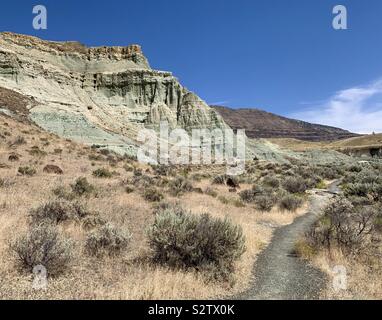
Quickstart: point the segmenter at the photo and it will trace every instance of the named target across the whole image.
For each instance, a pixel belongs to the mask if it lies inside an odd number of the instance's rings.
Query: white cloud
[[[338,92],[326,102],[298,112],[291,115],[290,117],[310,122],[338,127],[357,133],[361,133],[365,134],[375,132],[382,132],[382,78],[368,85],[364,86],[351,88]]]
[[[230,103],[231,102],[226,100],[224,101],[219,101],[208,103],[209,105],[224,106]]]

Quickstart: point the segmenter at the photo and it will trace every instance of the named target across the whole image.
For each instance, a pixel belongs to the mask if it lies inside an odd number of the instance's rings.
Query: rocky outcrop
[[[168,121],[172,127],[181,127],[186,129],[201,128],[226,127],[225,123],[219,115],[203,101],[193,93],[184,88],[170,72],[152,70],[139,45],[132,45],[125,47],[103,47],[89,48],[77,42],[59,42],[45,41],[34,37],[9,33],[0,33],[0,87],[14,91],[34,102],[28,106],[29,117],[43,128],[68,138],[88,143],[101,144],[129,150],[136,144],[135,140],[138,130],[143,127],[156,128],[161,121]]]

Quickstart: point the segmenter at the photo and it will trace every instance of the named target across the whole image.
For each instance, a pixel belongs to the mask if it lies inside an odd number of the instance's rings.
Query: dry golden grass
[[[289,138],[280,138],[266,139],[282,148],[292,150],[298,152],[302,152],[307,150],[324,149],[340,150],[364,148],[371,147],[382,147],[382,134],[376,134],[374,135],[367,135],[341,140],[336,141],[316,142],[306,141]]]
[[[275,209],[269,213],[259,213],[251,206],[238,207],[234,202],[239,198],[237,194],[230,194],[227,186],[213,186],[221,197],[231,200],[223,204],[221,199],[198,193],[188,193],[178,199],[166,195],[167,201],[180,201],[181,205],[197,214],[207,212],[216,217],[228,217],[235,223],[242,226],[246,239],[247,250],[237,264],[233,283],[206,283],[202,275],[192,272],[172,270],[154,264],[149,260],[150,252],[147,242],[146,229],[154,219],[152,205],[144,201],[138,189],[131,194],[126,193],[122,181],[132,176],[131,172],[127,173],[123,168],[126,161],[117,162],[112,168],[106,160],[89,160],[89,155],[95,152],[88,147],[64,140],[26,124],[19,123],[0,115],[0,178],[7,181],[7,185],[0,188],[0,271],[2,275],[0,279],[0,298],[5,299],[207,299],[228,296],[244,290],[249,284],[257,254],[263,249],[270,240],[275,227],[291,223],[295,217],[305,212],[305,207],[294,213],[283,213]],[[96,194],[81,200],[91,212],[98,212],[101,217],[119,227],[129,229],[133,236],[128,252],[119,257],[109,258],[92,258],[84,252],[84,243],[87,232],[79,222],[68,222],[59,226],[61,232],[75,241],[75,256],[69,271],[57,278],[49,279],[47,290],[36,290],[32,288],[33,275],[24,273],[17,270],[11,253],[8,249],[8,242],[27,230],[30,210],[37,207],[55,197],[52,191],[58,187],[69,187],[77,178],[83,176],[96,187]],[[100,179],[92,176],[93,170],[104,167],[118,174],[110,178]],[[43,172],[43,167],[48,164],[58,165],[63,171],[63,175],[48,174]],[[30,177],[22,176],[16,172],[19,166],[29,166],[36,169],[36,174]],[[44,156],[33,156],[28,152],[33,146],[37,146],[47,154]],[[8,156],[12,151],[20,155],[20,161],[8,162]],[[25,144],[9,146],[20,135],[26,140]],[[205,179],[194,185],[203,188],[210,186],[210,181]],[[135,164],[145,171],[149,167]]]
[[[365,261],[361,261],[359,257],[355,257],[343,254],[338,250],[333,249],[330,253],[328,250],[322,250],[312,258],[312,263],[317,267],[324,271],[328,275],[329,279],[328,286],[326,290],[322,292],[322,299],[339,299],[344,300],[348,299],[357,300],[378,300],[382,299],[382,262],[374,258],[371,260]],[[347,289],[343,290],[334,290],[333,281],[335,276],[334,269],[337,266],[342,266],[346,268],[346,283]]]

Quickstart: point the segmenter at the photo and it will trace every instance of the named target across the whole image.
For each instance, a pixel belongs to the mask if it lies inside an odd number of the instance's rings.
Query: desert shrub
[[[134,171],[134,167],[128,164],[126,164],[122,167],[124,168],[126,172],[133,172]]]
[[[362,197],[366,197],[373,192],[373,186],[372,184],[360,183],[350,183],[352,184],[347,184],[344,191],[346,196],[353,196]]]
[[[320,189],[326,189],[327,187],[326,183],[325,182],[321,180],[322,181],[320,181],[316,184],[315,188]]]
[[[358,182],[358,174],[356,173],[346,173],[343,179],[342,178],[342,182],[343,184],[354,183]]]
[[[161,202],[155,205],[153,209],[154,209],[153,212],[155,215],[160,214],[163,212],[170,210],[175,213],[178,214],[178,213],[182,213],[184,210],[180,204],[181,203],[175,202],[177,203],[172,203],[164,201]]]
[[[51,201],[53,202],[48,202],[31,211],[30,215],[34,223],[40,223],[43,221],[50,221],[55,223],[59,223],[71,219],[71,210],[68,203],[60,201]]]
[[[329,167],[325,167],[320,170],[320,176],[325,179],[332,180],[337,179],[341,176],[339,172],[335,168]]]
[[[223,220],[214,218],[207,214],[199,216],[190,214],[183,211],[175,213],[171,210],[167,210],[157,215],[155,221],[148,231],[149,244],[153,252],[155,261],[172,267],[188,269],[205,270],[206,268],[212,271],[215,277],[227,278],[233,270],[235,261],[239,259],[245,250],[245,238],[243,235],[241,227],[233,225],[229,220]]]
[[[272,171],[276,169],[277,167],[277,165],[276,164],[271,162],[272,163],[269,163],[265,164],[263,168],[266,170],[268,170]]]
[[[374,204],[374,201],[371,199],[367,197],[352,196],[348,196],[347,199],[351,202],[354,207],[365,206],[369,206]]]
[[[252,188],[252,189],[240,191],[239,196],[243,202],[248,203],[253,203],[257,197],[264,195],[265,191],[262,187],[258,185],[254,185]]]
[[[255,207],[259,210],[264,212],[268,212],[272,210],[272,209],[275,205],[277,201],[273,195],[263,195],[255,197]]]
[[[346,168],[346,171],[350,172],[357,173],[361,172],[363,170],[362,166],[355,164],[351,165]]]
[[[280,183],[279,179],[274,176],[266,176],[265,178],[264,176],[263,183],[265,185],[274,188],[279,188],[280,184]]]
[[[175,196],[177,196],[183,194],[187,192],[191,192],[193,190],[193,186],[191,182],[187,179],[183,177],[178,177],[169,182],[170,193]]]
[[[20,155],[13,152],[9,155],[8,160],[8,161],[13,162],[19,161],[20,157]]]
[[[213,184],[227,185],[233,188],[235,188],[239,187],[239,181],[238,177],[224,174],[223,175],[219,175],[213,178],[212,183]]]
[[[357,181],[362,183],[369,184],[377,184],[382,183],[382,177],[379,172],[376,172],[372,170],[364,170],[357,174]]]
[[[100,226],[106,225],[107,223],[107,221],[101,217],[98,213],[93,213],[95,214],[90,214],[83,218],[82,221],[82,227],[87,230],[90,230]]]
[[[95,187],[89,183],[87,179],[85,177],[81,177],[77,179],[76,179],[75,183],[71,185],[72,191],[75,195],[80,196],[88,195],[94,192],[95,191]]]
[[[36,169],[33,168],[28,166],[18,167],[18,172],[22,175],[32,176],[36,174]]]
[[[15,140],[9,145],[14,146],[22,145],[27,143],[25,138],[22,136],[17,136]]]
[[[66,200],[70,201],[74,199],[75,198],[75,194],[73,193],[64,186],[58,186],[52,190],[53,193],[57,198]]]
[[[15,254],[17,263],[20,268],[32,273],[34,267],[41,265],[46,268],[49,276],[55,276],[60,274],[65,271],[72,259],[72,242],[60,236],[57,230],[53,226],[45,224],[35,226],[26,233],[18,238],[10,244],[11,251]]]
[[[46,156],[47,154],[46,152],[42,150],[37,146],[33,146],[28,152],[31,156],[42,157]]]
[[[291,193],[304,193],[307,189],[307,187],[303,178],[299,177],[291,177],[289,178],[288,178],[284,181],[283,186],[285,190]]]
[[[129,194],[134,192],[134,188],[130,186],[126,186],[125,188],[125,192]]]
[[[244,190],[239,193],[239,195],[242,201],[246,203],[250,203],[254,202],[255,198],[255,194],[253,190],[251,189],[247,190]]]
[[[0,188],[8,188],[15,184],[15,181],[11,178],[0,178]]]
[[[306,239],[299,239],[295,244],[294,252],[300,257],[310,260],[311,259],[317,254],[317,248],[316,248],[309,243]]]
[[[174,171],[172,167],[171,166],[161,165],[153,165],[152,168],[155,174],[161,176],[170,176],[174,174]]]
[[[39,224],[45,221],[47,221],[58,224],[59,223],[70,220],[81,219],[87,216],[89,213],[85,207],[81,204],[77,203],[73,203],[61,201],[51,201],[42,205],[35,209],[31,210],[30,215],[32,219],[33,223]]]
[[[150,202],[159,202],[163,200],[164,199],[164,195],[161,192],[154,188],[150,188],[145,190],[143,195],[145,199],[146,200]]]
[[[216,190],[210,187],[207,187],[204,191],[205,194],[215,198],[219,195],[218,194]]]
[[[323,182],[321,177],[317,175],[312,175],[311,177],[304,179],[305,189],[310,189],[318,187],[316,186]]]
[[[105,160],[103,156],[99,154],[90,154],[88,157],[89,160],[92,161],[101,161]]]
[[[295,211],[302,206],[303,202],[303,201],[301,198],[294,195],[284,195],[286,196],[282,197],[279,203],[279,208],[282,210],[294,212]]]
[[[53,165],[49,164],[51,165],[47,165],[43,168],[43,172],[50,174],[54,174],[61,175],[63,174],[63,170],[59,167],[55,165]]]
[[[309,234],[310,241],[317,247],[323,246],[330,249],[331,247],[336,246],[344,252],[356,252],[361,249],[370,244],[370,237],[374,230],[374,221],[378,214],[378,210],[376,208],[369,206],[358,209],[353,206],[351,202],[344,198],[339,198],[334,200],[325,208],[323,217],[314,225]]]
[[[106,254],[110,256],[115,256],[127,250],[129,243],[131,239],[131,235],[128,230],[124,230],[114,227],[112,224],[108,223],[96,230],[90,233],[87,238],[85,246],[86,250],[90,255],[97,256],[105,255]]]
[[[138,174],[140,175],[134,175],[132,178],[131,183],[136,187],[143,188],[141,189],[148,188],[152,188],[153,186],[157,184],[158,180],[155,178],[142,174]]]
[[[204,178],[206,178],[206,175],[201,173],[196,173],[194,174],[189,178],[194,181],[199,182]]]
[[[107,169],[105,168],[100,168],[98,169],[97,169],[92,173],[94,177],[101,178],[111,178],[113,175],[114,174]]]
[[[227,176],[228,175],[219,175],[215,177],[214,177],[212,181],[212,184],[218,184],[223,185],[221,184],[226,184]]]

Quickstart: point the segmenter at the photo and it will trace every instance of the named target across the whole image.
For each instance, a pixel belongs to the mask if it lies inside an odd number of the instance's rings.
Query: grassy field
[[[374,147],[382,147],[382,134],[376,134],[374,135],[366,135],[343,140],[322,142],[315,142],[305,141],[294,139],[267,139],[283,148],[292,150],[297,151],[302,151],[316,149],[326,149],[337,150],[357,148]]]

